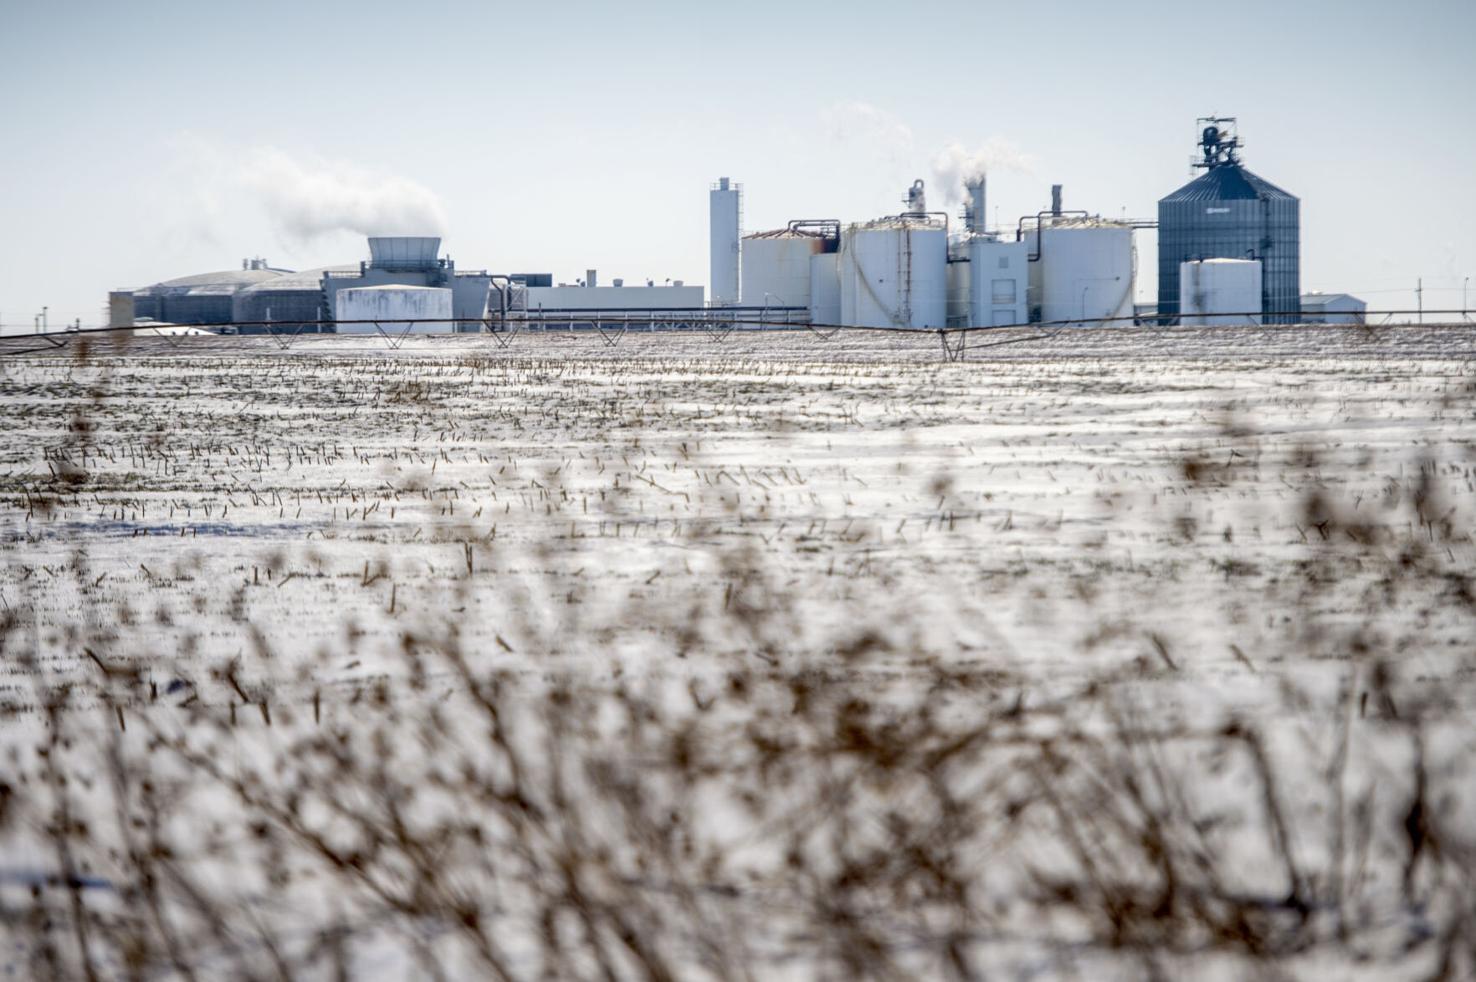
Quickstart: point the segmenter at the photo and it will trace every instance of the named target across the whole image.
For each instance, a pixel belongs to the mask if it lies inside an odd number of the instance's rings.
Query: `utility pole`
[[[1422,326],[1423,322],[1423,294],[1422,277],[1417,280],[1417,297],[1418,321]]]
[[[1469,309],[1468,304],[1467,293],[1470,277],[1468,276],[1463,279],[1462,298],[1462,312],[1463,318]]]

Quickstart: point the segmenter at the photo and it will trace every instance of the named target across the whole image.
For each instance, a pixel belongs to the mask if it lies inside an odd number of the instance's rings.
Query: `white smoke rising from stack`
[[[1030,171],[1034,161],[1012,144],[1002,140],[990,140],[972,152],[960,143],[951,143],[936,155],[933,162],[933,173],[946,205],[955,205],[966,200],[965,184],[983,179],[991,170]]]
[[[338,231],[367,235],[442,235],[446,229],[445,211],[436,193],[408,178],[372,173],[356,166],[317,158],[297,159],[276,148],[257,148],[246,153],[237,170],[236,181],[256,199],[279,234],[304,243]]]

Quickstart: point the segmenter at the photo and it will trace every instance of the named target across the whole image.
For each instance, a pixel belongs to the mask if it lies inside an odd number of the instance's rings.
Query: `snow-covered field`
[[[989,333],[949,364],[936,336],[769,334],[516,337],[505,349],[476,338],[412,339],[393,353],[371,339],[150,339],[0,360],[3,675],[0,679],[0,892],[12,972],[156,976],[331,975],[340,963],[355,977],[1257,977],[1453,978],[1476,972],[1476,477],[1476,329],[1408,327]]]

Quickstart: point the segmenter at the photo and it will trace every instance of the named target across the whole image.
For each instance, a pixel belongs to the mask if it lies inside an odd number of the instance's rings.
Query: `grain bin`
[[[1199,119],[1201,158],[1195,165],[1206,173],[1159,201],[1159,316],[1169,323],[1180,313],[1180,264],[1192,260],[1222,258],[1259,260],[1263,268],[1261,309],[1266,323],[1294,323],[1299,319],[1300,301],[1299,239],[1300,235],[1299,199],[1244,168],[1239,159],[1240,144],[1231,118]]]

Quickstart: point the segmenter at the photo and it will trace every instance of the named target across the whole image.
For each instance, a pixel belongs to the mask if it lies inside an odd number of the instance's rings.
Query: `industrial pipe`
[[[1033,216],[1029,215],[1021,216],[1017,225],[1016,241],[1022,241],[1025,221],[1033,219],[1036,223],[1036,229],[1038,233],[1043,229],[1042,220],[1048,216],[1055,218],[1071,215],[1086,218],[1091,217],[1090,213],[1084,210],[1073,210],[1056,212],[1051,210],[1043,210]],[[1028,256],[1028,262],[1035,262],[1040,260],[1043,243],[1043,235],[1038,234],[1036,251]]]

